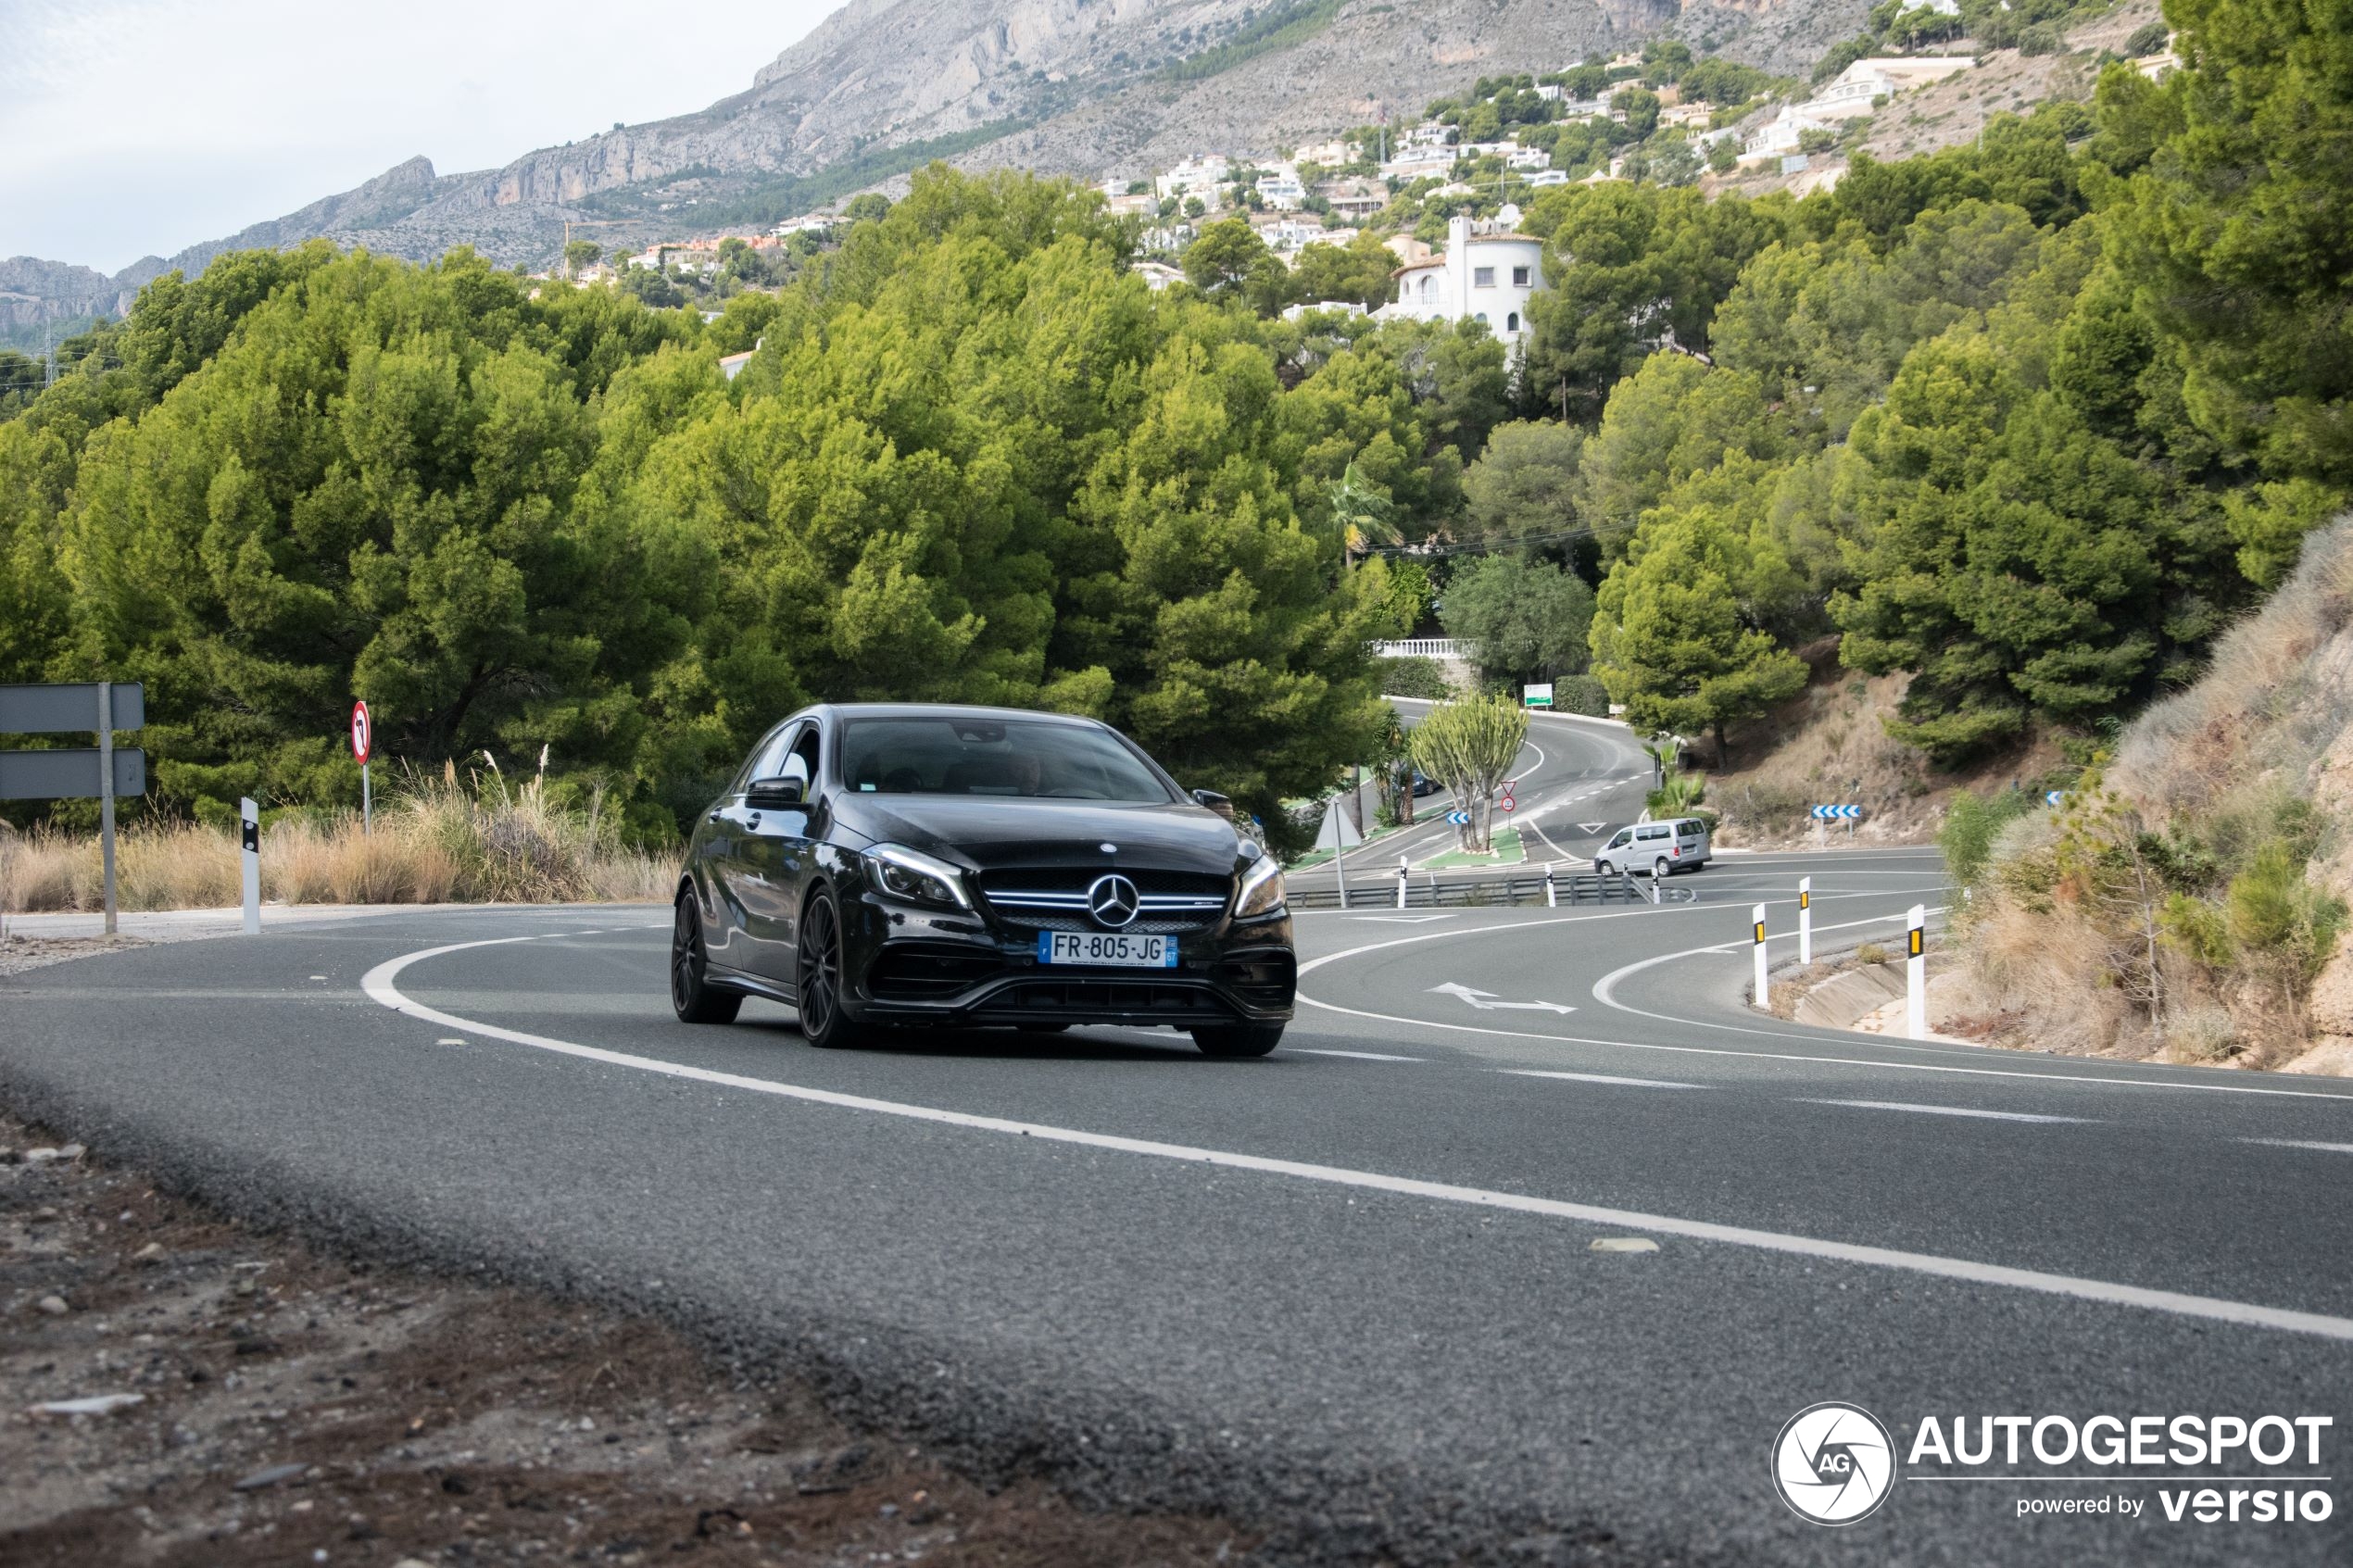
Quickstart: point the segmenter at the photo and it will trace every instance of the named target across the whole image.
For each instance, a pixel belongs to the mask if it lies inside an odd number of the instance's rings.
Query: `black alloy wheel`
[[[798,951],[796,995],[802,1035],[811,1045],[826,1048],[860,1044],[866,1032],[843,1011],[843,944],[838,905],[830,890],[820,888],[812,897],[802,917]]]
[[[729,1023],[736,1020],[743,999],[740,995],[713,987],[707,980],[707,959],[698,913],[692,893],[682,894],[675,906],[670,970],[671,990],[675,1014],[683,1022],[692,1023]]]
[[[1244,1023],[1240,1024],[1197,1027],[1190,1032],[1198,1049],[1211,1058],[1234,1059],[1264,1057],[1277,1047],[1286,1028],[1282,1023]]]

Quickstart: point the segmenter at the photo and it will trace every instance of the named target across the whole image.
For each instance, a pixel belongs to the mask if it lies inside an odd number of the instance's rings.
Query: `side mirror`
[[[746,791],[746,803],[755,809],[773,809],[798,807],[804,801],[807,781],[797,773],[753,780]]]
[[[1235,820],[1235,812],[1230,797],[1217,792],[1205,789],[1194,789],[1190,796],[1197,804],[1229,821]]]

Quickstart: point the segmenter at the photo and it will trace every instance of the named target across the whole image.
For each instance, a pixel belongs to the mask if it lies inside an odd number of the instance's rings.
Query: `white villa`
[[[1969,56],[1868,58],[1856,60],[1806,104],[1797,106],[1799,111],[1818,119],[1850,119],[1872,113],[1875,98],[1891,97],[1906,89],[1925,85],[1971,68],[1975,61]]]
[[[1184,159],[1155,180],[1155,194],[1163,198],[1200,195],[1206,202],[1215,205],[1216,188],[1230,179],[1230,163],[1223,155],[1211,154]]]
[[[1798,151],[1800,136],[1808,130],[1836,130],[1842,122],[1873,113],[1877,101],[1948,77],[1973,67],[1973,57],[1963,56],[1867,58],[1856,61],[1807,102],[1784,106],[1776,118],[1751,134],[1743,145],[1742,161],[1752,162],[1786,157]]]
[[[1475,232],[1471,219],[1460,215],[1450,220],[1447,248],[1442,256],[1402,266],[1391,275],[1399,287],[1396,296],[1374,314],[1378,319],[1475,320],[1484,323],[1510,349],[1517,349],[1529,332],[1528,302],[1543,285],[1541,240],[1515,232]]]

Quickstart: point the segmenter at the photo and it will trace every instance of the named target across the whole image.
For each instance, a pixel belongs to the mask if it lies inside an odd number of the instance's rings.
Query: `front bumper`
[[[1289,913],[1250,922],[1223,921],[1206,930],[1177,935],[1179,966],[1165,970],[1042,965],[1037,960],[1037,933],[1027,925],[998,925],[984,917],[949,917],[903,908],[867,892],[846,911],[846,1010],[860,1022],[953,1026],[1001,1024],[1108,1024],[1188,1028],[1249,1022],[1285,1022],[1292,1016],[1297,970]]]

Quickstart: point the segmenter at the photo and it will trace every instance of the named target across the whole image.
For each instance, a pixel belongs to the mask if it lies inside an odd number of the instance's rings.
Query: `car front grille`
[[[1233,1015],[1207,987],[1134,979],[1080,976],[1024,981],[995,992],[973,1010],[975,1018],[1064,1013],[1092,1017],[1109,1013],[1176,1022],[1228,1021]]]
[[[983,896],[992,909],[1009,922],[1037,930],[1088,931],[1101,929],[1088,910],[1088,889],[1107,872],[1077,870],[1024,870],[984,872],[980,878]],[[1230,880],[1214,874],[1120,868],[1116,870],[1137,886],[1139,901],[1139,917],[1123,930],[1147,935],[1180,935],[1209,930],[1222,919],[1230,895]]]

